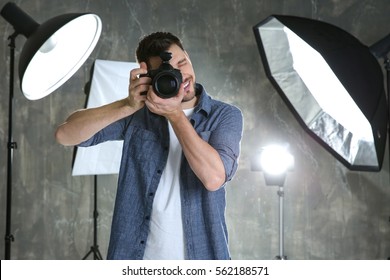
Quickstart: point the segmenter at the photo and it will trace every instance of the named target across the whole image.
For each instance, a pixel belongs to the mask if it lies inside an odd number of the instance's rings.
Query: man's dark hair
[[[148,68],[150,67],[149,60],[150,57],[159,56],[161,52],[166,51],[171,45],[175,44],[184,50],[180,39],[174,35],[169,32],[156,32],[142,38],[136,50],[136,58],[138,63],[143,62],[147,63]]]

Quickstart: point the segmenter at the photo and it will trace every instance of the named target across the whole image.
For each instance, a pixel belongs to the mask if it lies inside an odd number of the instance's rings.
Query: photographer
[[[136,51],[136,58],[141,67],[130,72],[129,93],[127,98],[101,107],[80,110],[72,114],[56,131],[56,139],[60,144],[69,145],[89,146],[112,140],[124,140],[123,151],[108,253],[108,259],[229,259],[228,236],[225,220],[225,183],[231,180],[237,169],[243,121],[241,111],[235,107],[211,98],[200,84],[196,84],[194,71],[190,58],[177,37],[167,32],[157,32],[144,37],[140,42]],[[164,76],[161,81],[156,78],[156,73]],[[166,86],[170,95],[164,96]],[[163,55],[167,52],[171,54],[167,57]]]

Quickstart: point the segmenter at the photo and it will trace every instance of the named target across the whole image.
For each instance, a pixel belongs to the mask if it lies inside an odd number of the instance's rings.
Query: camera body
[[[153,70],[149,70],[147,74],[140,75],[140,77],[150,77],[152,80],[152,86],[155,93],[160,97],[165,99],[170,98],[176,96],[180,88],[182,81],[182,76],[180,70],[174,68],[169,64],[169,60],[172,58],[172,54],[168,52],[163,52],[159,55],[162,60],[162,63],[158,69]]]

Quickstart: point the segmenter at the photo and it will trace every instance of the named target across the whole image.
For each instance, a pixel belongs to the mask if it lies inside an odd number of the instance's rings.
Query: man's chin
[[[182,98],[182,102],[187,102],[192,101],[195,97],[195,92],[193,91],[187,91],[184,95],[183,100]]]

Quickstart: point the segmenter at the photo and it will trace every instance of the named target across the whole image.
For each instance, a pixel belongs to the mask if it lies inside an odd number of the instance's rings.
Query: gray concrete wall
[[[273,141],[289,141],[297,161],[295,170],[288,175],[285,187],[285,252],[289,259],[387,259],[390,255],[390,203],[389,160],[387,154],[381,172],[350,172],[306,134],[266,78],[251,27],[272,14],[289,14],[322,20],[339,26],[357,37],[366,45],[370,45],[387,35],[390,30],[389,0],[256,0],[240,1],[232,0],[166,1],[122,0],[115,1],[35,0],[31,1],[17,1],[18,5],[40,23],[57,15],[70,12],[94,12],[103,20],[103,32],[97,47],[84,65],[70,80],[48,97],[37,101],[28,101],[15,87],[14,137],[18,144],[14,159],[13,203],[12,208],[12,232],[16,240],[12,244],[12,259],[81,259],[89,250],[93,240],[93,176],[71,177],[73,148],[66,148],[56,144],[53,135],[56,127],[73,111],[83,107],[86,99],[83,89],[90,76],[90,69],[95,59],[134,61],[134,51],[140,36],[158,30],[171,31],[182,38],[192,59],[199,83],[203,83],[212,96],[239,106],[244,114],[245,126],[239,170],[228,188],[227,220],[230,232],[230,246],[233,259],[273,259],[278,253],[278,199],[275,188],[266,186],[262,174],[250,171],[250,158],[254,150]],[[1,17],[0,22],[0,226],[0,257],[4,258],[4,251],[7,149],[9,53],[7,38],[13,31],[10,25]],[[102,255],[106,255],[113,204],[116,190],[116,174],[98,177],[98,191],[99,216],[98,241]],[[19,35],[16,50],[17,59],[25,39]]]

